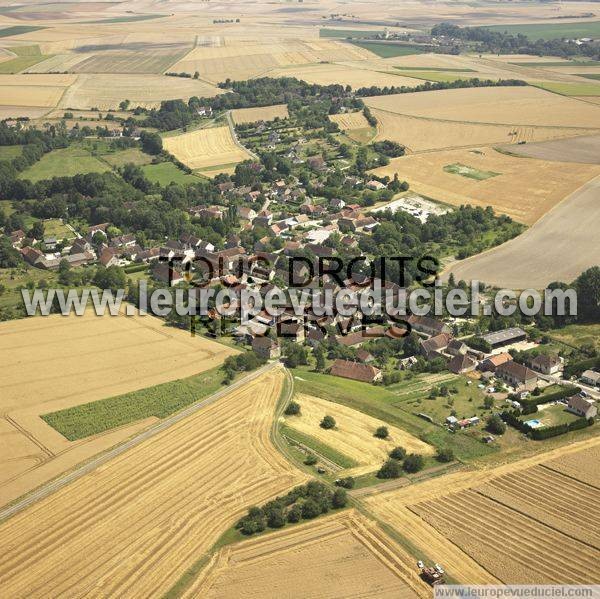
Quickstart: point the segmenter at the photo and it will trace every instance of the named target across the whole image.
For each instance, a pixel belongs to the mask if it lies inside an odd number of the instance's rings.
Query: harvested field
[[[555,162],[510,156],[489,148],[450,150],[405,156],[391,160],[389,165],[374,170],[375,174],[392,176],[397,172],[400,178],[407,180],[415,191],[432,198],[456,205],[467,204],[485,207],[492,206],[495,211],[507,214],[519,222],[533,224],[559,202],[600,173],[600,166],[595,165]],[[469,179],[444,170],[447,166],[457,163],[485,172],[498,173],[498,175],[484,180]]]
[[[545,463],[546,467],[594,487],[600,488],[600,472],[598,468],[598,460],[600,457],[600,447],[598,445],[574,454],[570,454]]]
[[[465,490],[436,500],[412,505],[411,509],[450,540],[471,556],[492,574],[505,583],[520,584],[588,584],[600,582],[600,577],[595,566],[600,559],[600,551],[544,524],[483,496],[472,490]]]
[[[452,265],[444,274],[454,273],[456,280],[478,280],[503,288],[521,289],[534,288],[540,289],[555,281],[571,282],[586,269],[597,265],[600,261],[600,247],[596,240],[597,232],[600,228],[600,212],[597,208],[597,201],[600,190],[600,178],[596,178],[573,193],[521,235],[502,245]],[[562,163],[549,163],[557,166]]]
[[[354,511],[348,511],[222,549],[183,596],[188,598],[197,597],[212,599],[231,597],[259,598],[320,599],[326,595],[329,599],[345,599],[349,597],[403,599],[429,596],[430,590],[416,575],[412,558],[393,542],[373,523]]]
[[[253,123],[259,121],[271,121],[277,118],[284,119],[288,117],[288,109],[286,104],[254,108],[236,109],[232,111],[232,117],[235,124],[248,123]]]
[[[392,491],[374,494],[364,500],[373,514],[382,519],[431,559],[443,564],[450,575],[461,584],[498,584],[502,582],[515,582],[537,574],[535,563],[542,551],[542,582],[549,583],[558,578],[546,575],[547,564],[544,554],[565,549],[567,563],[575,562],[572,576],[579,576],[582,571],[580,563],[585,563],[591,553],[596,559],[597,550],[557,530],[552,529],[480,495],[479,489],[488,489],[489,483],[506,477],[526,475],[531,471],[541,472],[554,462],[573,464],[589,463],[589,468],[595,468],[600,439],[594,437],[562,446],[519,460],[506,463],[493,468],[457,472]],[[476,496],[468,507],[453,501],[454,497],[462,498],[464,493]],[[501,549],[509,544],[522,561],[517,563]],[[513,527],[507,528],[513,522],[524,528],[513,535]],[[539,502],[549,506],[553,500],[546,495]],[[566,549],[576,549],[582,553],[568,555]],[[590,572],[595,572],[595,568],[590,568],[584,579],[590,582]],[[582,498],[582,507],[590,494],[586,491]],[[560,501],[577,501],[576,497],[566,497]],[[581,490],[583,486],[575,484],[569,488]],[[480,528],[480,522],[485,521],[485,533]],[[434,511],[438,502],[443,506],[439,511]],[[513,548],[516,538],[522,546]],[[533,503],[537,503],[537,494],[533,492]],[[553,484],[546,481],[546,488]],[[426,510],[432,504],[434,510]],[[561,556],[556,563],[564,561]]]
[[[282,68],[269,72],[267,76],[278,77],[288,77],[292,76],[312,84],[328,85],[334,83],[345,85],[349,85],[354,89],[373,86],[385,87],[390,86],[400,86],[415,87],[423,82],[411,77],[404,76],[398,72],[390,72],[389,67],[385,62],[362,64],[366,61],[357,61],[352,64],[322,64]]]
[[[81,478],[0,525],[0,548],[3,558],[0,568],[0,582],[4,593],[12,597],[82,596],[91,592],[104,596],[137,597],[144,595],[163,595],[184,573],[250,505],[259,504],[305,480],[304,474],[293,470],[272,445],[269,436],[276,404],[285,378],[280,370],[272,370],[110,461],[99,469]]]
[[[530,126],[598,128],[600,121],[600,107],[528,86],[526,87],[501,87],[458,89],[383,96],[366,98],[364,102],[372,108],[376,108],[399,114],[460,122],[470,122]]]
[[[32,119],[42,118],[41,117],[48,113],[49,107],[14,106],[5,105],[0,105],[0,120],[21,117],[28,117]]]
[[[60,104],[63,108],[86,109],[96,107],[102,110],[117,109],[122,99],[129,99],[133,107],[140,106],[150,108],[159,106],[162,100],[181,98],[187,100],[192,96],[205,97],[213,97],[223,92],[214,86],[198,80],[182,78],[168,78],[158,75],[95,75],[83,74],[78,76],[77,80],[66,92]]]
[[[413,452],[425,455],[433,455],[434,451],[433,447],[404,431],[358,411],[317,397],[302,394],[297,396],[297,400],[301,407],[301,415],[285,417],[286,424],[304,434],[308,435],[329,446],[358,463],[358,467],[345,470],[344,475],[356,476],[377,470],[387,458],[390,451],[397,446],[403,446],[409,454]],[[333,416],[337,424],[336,429],[326,430],[318,426],[325,415]],[[386,439],[379,439],[373,436],[378,426],[387,426],[391,435]]]
[[[19,458],[27,458],[0,487],[0,505],[5,503],[71,467],[80,461],[114,444],[118,438],[124,438],[139,426],[71,443],[40,419],[43,414],[189,376],[215,367],[236,350],[200,337],[192,338],[187,332],[167,327],[155,317],[97,317],[88,311],[85,316],[66,318],[55,316],[0,323],[0,358],[6,370],[0,382],[0,423],[10,425],[10,447],[33,449],[29,441],[36,446],[34,451],[18,449]],[[3,471],[7,462],[3,457],[0,461]]]
[[[372,113],[378,120],[376,140],[391,140],[401,143],[414,152],[438,149],[469,147],[477,145],[511,144],[511,148],[520,142],[533,142],[580,135],[587,131],[579,129],[552,127],[531,127],[508,125],[500,125],[450,121],[401,115],[386,110],[372,109]]]
[[[552,161],[563,162],[571,162],[591,164],[600,164],[600,135],[582,136],[574,138],[514,146],[508,148],[511,153],[529,157]]]
[[[180,135],[163,138],[163,147],[190,168],[195,169],[207,168],[240,162],[249,158],[249,154],[236,145],[228,126],[202,129]]]
[[[339,128],[343,131],[358,129],[364,129],[369,128],[369,125],[361,110],[361,112],[357,112],[338,114],[330,115],[330,120],[338,124]]]
[[[28,86],[26,85],[18,86],[12,85],[2,86],[0,78],[0,92],[3,104],[13,106],[52,107],[56,106],[60,100],[64,92],[64,87],[57,87]]]

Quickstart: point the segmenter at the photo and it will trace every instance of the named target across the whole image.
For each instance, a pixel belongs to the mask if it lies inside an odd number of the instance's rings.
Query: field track
[[[134,597],[163,594],[203,554],[249,505],[260,503],[305,480],[274,449],[269,438],[276,403],[282,390],[283,372],[273,370],[174,425],[3,523],[0,527],[0,548],[3,558],[0,568],[0,587],[10,597],[84,596],[91,595]]]

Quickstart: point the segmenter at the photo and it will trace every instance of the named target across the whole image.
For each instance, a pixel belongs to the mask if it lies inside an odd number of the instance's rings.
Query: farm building
[[[581,382],[593,386],[600,386],[600,373],[593,370],[587,370],[582,373],[580,378]]]
[[[406,320],[416,331],[432,336],[438,335],[442,333],[450,334],[451,330],[450,327],[441,321],[430,317],[410,315]]]
[[[469,372],[474,370],[476,366],[476,362],[468,356],[464,355],[458,355],[453,357],[448,364],[448,368],[451,372],[455,374],[459,374]]]
[[[433,359],[437,357],[441,357],[441,351],[447,347],[450,340],[450,335],[446,333],[442,333],[420,342],[420,352],[429,360]]]
[[[535,372],[523,365],[513,361],[507,361],[496,369],[495,375],[509,385],[517,389],[525,389],[530,390],[536,387],[537,381],[537,376]]]
[[[579,393],[578,393],[568,398],[568,403],[567,410],[571,412],[587,419],[596,417],[598,410],[595,401],[585,397]]]
[[[527,336],[525,332],[521,328],[515,327],[486,334],[481,337],[491,345],[492,349],[494,349],[522,341],[526,340]]]
[[[257,355],[265,359],[272,359],[279,358],[281,354],[281,350],[277,341],[268,337],[256,336],[252,341],[252,349]]]
[[[479,369],[484,372],[488,372],[492,373],[496,371],[497,368],[503,364],[512,360],[512,356],[508,353],[501,353],[496,355],[491,356],[480,363]]]
[[[331,367],[330,372],[331,375],[363,382],[373,383],[382,379],[382,373],[379,369],[369,365],[346,360],[336,359]]]

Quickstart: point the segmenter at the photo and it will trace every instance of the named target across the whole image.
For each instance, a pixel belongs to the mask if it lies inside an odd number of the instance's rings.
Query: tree
[[[355,482],[354,478],[350,476],[351,477],[346,477],[341,479],[337,479],[335,482],[336,486],[339,486],[347,489],[351,489],[355,487]]]
[[[501,435],[505,433],[506,429],[506,425],[500,417],[500,416],[496,414],[489,417],[487,421],[486,427],[489,432],[494,434]]]
[[[406,449],[400,446],[398,446],[391,450],[389,454],[390,458],[401,461],[405,458],[406,454]]]
[[[348,500],[346,491],[342,488],[337,488],[333,494],[331,502],[333,508],[341,508],[346,506]]]
[[[376,429],[376,430],[374,434],[375,437],[382,439],[386,439],[389,435],[389,431],[387,427],[385,426],[381,426]]]
[[[284,526],[286,522],[286,516],[283,508],[277,508],[279,509],[274,509],[270,511],[267,521],[267,525],[271,528],[280,528]]]
[[[448,448],[438,448],[437,452],[436,459],[441,462],[450,462],[454,460],[454,454],[452,449]]]
[[[388,479],[397,478],[401,476],[402,470],[401,464],[396,460],[390,459],[385,462],[377,473],[377,478]]]
[[[308,354],[306,348],[296,343],[288,343],[284,350],[285,354],[284,363],[289,368],[294,368],[300,365],[306,365],[308,362]]]
[[[302,511],[301,507],[297,504],[295,504],[288,510],[287,517],[288,522],[292,523],[296,523],[300,521],[302,517]]]
[[[331,429],[335,428],[336,424],[336,423],[335,419],[331,416],[329,415],[325,415],[320,423],[320,427],[324,429]]]
[[[411,473],[417,472],[421,470],[424,466],[424,459],[422,455],[413,453],[406,456],[403,463],[403,468],[406,472]]]
[[[600,266],[595,266],[583,272],[576,280],[574,284],[577,293],[578,319],[585,321],[596,321],[600,319]]]
[[[322,372],[325,370],[326,366],[325,354],[324,350],[320,344],[314,349],[313,353],[316,362],[315,369],[318,372]]]
[[[129,108],[130,104],[130,100],[126,99],[122,101],[121,101],[119,105],[120,110],[125,111]]]
[[[23,264],[23,260],[19,251],[13,248],[8,237],[4,236],[0,236],[0,268],[13,268]]]
[[[162,138],[156,133],[142,131],[140,138],[141,143],[143,151],[149,154],[155,155],[160,154],[163,148],[162,142]]]
[[[44,235],[44,225],[42,221],[36,221],[28,232],[27,235],[28,238],[39,240],[43,239]]]
[[[492,396],[488,395],[484,398],[484,406],[486,409],[490,409],[493,408],[494,404],[494,399]]]
[[[124,289],[126,282],[126,276],[124,271],[119,266],[109,266],[108,268],[102,267],[97,268],[93,281],[95,285],[102,289],[109,289],[115,293],[118,289]]]
[[[285,415],[296,415],[300,414],[301,408],[300,404],[292,400],[287,406],[285,410]]]
[[[310,453],[311,454],[308,454],[304,461],[304,464],[310,466],[315,465],[318,461],[316,456],[314,454]]]
[[[319,516],[322,512],[321,508],[317,502],[311,498],[307,498],[303,503],[301,509],[302,517],[305,519],[311,519]]]

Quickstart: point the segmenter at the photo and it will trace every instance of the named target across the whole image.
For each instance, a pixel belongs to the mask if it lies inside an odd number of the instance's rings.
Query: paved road
[[[600,263],[600,244],[597,239],[600,228],[600,210],[597,205],[600,192],[600,177],[596,177],[564,200],[518,237],[495,248],[454,264],[441,277],[446,279],[451,271],[457,280],[478,280],[495,286],[513,289],[543,289],[552,281],[572,282],[581,272]]]
[[[224,396],[273,368],[279,366],[278,361],[268,364],[218,391],[212,395],[163,420],[110,450],[95,457],[66,475],[48,482],[31,493],[0,511],[0,521],[10,517],[38,501],[48,496],[74,481],[89,473],[132,448],[153,437],[196,412],[215,402]]]

